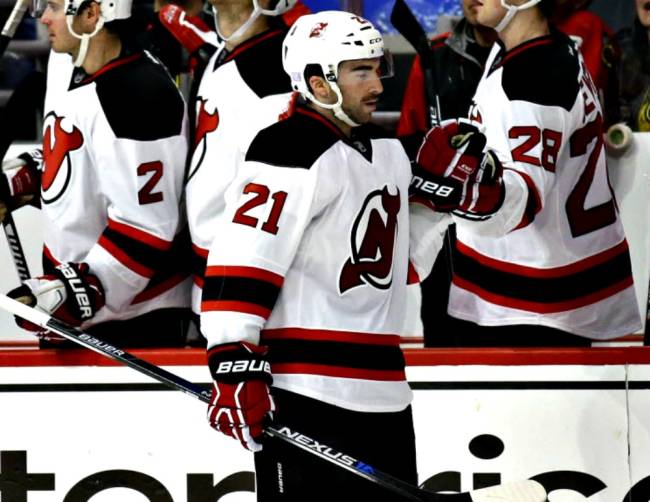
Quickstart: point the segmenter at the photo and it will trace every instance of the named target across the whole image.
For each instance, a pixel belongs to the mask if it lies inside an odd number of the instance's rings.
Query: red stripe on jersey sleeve
[[[281,275],[262,269],[254,267],[238,266],[229,266],[211,265],[206,268],[206,277],[239,277],[255,279],[273,284],[274,286],[281,287],[283,283],[284,279]]]
[[[124,223],[108,218],[108,222],[107,227],[137,241],[159,250],[164,251],[170,249],[172,242],[160,238],[154,235]]]
[[[255,315],[266,319],[269,317],[271,310],[256,304],[238,301],[220,300],[207,300],[201,302],[201,312],[212,312],[225,311],[236,312]]]
[[[459,252],[490,268],[505,272],[527,277],[540,278],[557,278],[572,275],[609,261],[621,254],[628,252],[628,245],[626,240],[611,248],[571,264],[563,266],[550,268],[537,268],[520,265],[498,260],[484,255],[457,240],[456,245]]]
[[[102,235],[98,240],[98,244],[113,256],[117,260],[125,266],[140,275],[149,279],[153,276],[154,272],[152,269],[143,265],[132,258],[125,252],[108,239],[106,236]]]
[[[610,297],[619,292],[631,286],[633,281],[631,276],[609,287],[600,290],[592,294],[583,296],[569,301],[550,303],[544,303],[522,300],[516,298],[504,296],[489,292],[485,290],[476,284],[454,276],[453,282],[457,287],[471,292],[488,302],[505,307],[543,314],[549,314],[567,311],[583,307],[597,302]]]

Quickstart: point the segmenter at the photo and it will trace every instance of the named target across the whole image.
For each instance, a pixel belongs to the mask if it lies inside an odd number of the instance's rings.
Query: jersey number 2
[[[269,216],[266,221],[262,224],[261,229],[264,231],[275,235],[278,231],[278,222],[287,196],[287,192],[282,191],[271,193],[268,187],[264,185],[254,183],[250,183],[245,186],[243,193],[246,194],[255,193],[254,197],[246,202],[236,211],[233,222],[257,228],[259,219],[246,213],[259,206],[265,205],[270,197],[273,201]]]
[[[153,192],[154,187],[160,180],[163,174],[163,163],[158,161],[144,163],[138,166],[137,171],[138,176],[144,176],[149,173],[153,173],[138,192],[138,201],[140,205],[155,203],[163,200],[163,194],[161,191]]]

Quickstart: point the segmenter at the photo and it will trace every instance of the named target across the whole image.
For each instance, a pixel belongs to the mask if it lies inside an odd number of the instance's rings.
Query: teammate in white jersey
[[[301,17],[290,29],[283,46],[283,65],[297,92],[284,119],[261,130],[254,138],[237,173],[225,194],[225,208],[215,219],[214,231],[217,236],[210,250],[202,300],[201,327],[208,340],[209,366],[215,382],[207,417],[214,428],[237,439],[255,453],[258,501],[318,501],[370,499],[387,500],[380,489],[272,439],[260,444],[264,417],[274,412],[279,423],[286,425],[411,483],[417,483],[414,437],[410,404],[412,397],[398,340],[404,324],[409,255],[416,256],[415,245],[409,243],[409,184],[412,176],[409,160],[398,140],[384,137],[368,123],[383,88],[380,78],[391,73],[381,34],[365,19],[345,12],[323,12]],[[426,250],[439,249],[450,217],[427,210],[429,224],[416,227]]]
[[[546,17],[553,5],[552,0],[485,0],[478,8],[478,22],[498,30],[500,42],[494,46],[471,107],[470,118],[483,124],[489,147],[504,165],[502,204],[495,214],[481,222],[456,217],[458,240],[449,308],[450,315],[470,322],[458,333],[460,345],[590,345],[592,339],[608,339],[632,333],[640,328],[639,311],[634,292],[629,253],[616,202],[609,183],[603,140],[603,116],[596,89],[579,53],[571,39],[550,27]]]
[[[200,314],[200,301],[207,255],[215,235],[215,220],[225,206],[224,191],[234,176],[242,155],[241,151],[259,129],[275,121],[286,107],[291,89],[289,79],[282,69],[281,47],[287,28],[280,16],[294,6],[296,0],[211,0],[216,26],[221,44],[208,62],[201,76],[194,101],[194,123],[191,158],[186,188],[187,214],[192,243],[194,282],[192,294],[192,308],[196,315]]]
[[[65,54],[50,71],[64,74],[70,67],[66,84],[51,77],[44,118],[43,169],[39,170],[35,162],[19,163],[4,176],[11,198],[39,194],[44,223],[44,276],[30,279],[11,293],[50,314],[122,345],[183,345],[189,310],[189,276],[178,270],[175,255],[183,245],[177,234],[185,221],[179,207],[188,141],[185,105],[168,73],[154,58],[131,45],[126,31],[132,3],[128,0],[97,1],[49,0],[41,16],[55,53]]]

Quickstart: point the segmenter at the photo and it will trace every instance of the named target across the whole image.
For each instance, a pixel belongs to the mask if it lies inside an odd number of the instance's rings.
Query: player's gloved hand
[[[63,263],[56,267],[53,274],[33,278],[23,281],[22,285],[7,293],[8,296],[33,307],[53,317],[73,326],[79,326],[84,322],[93,318],[97,311],[104,306],[105,302],[104,290],[98,278],[90,273],[88,265],[84,263]],[[21,328],[43,334],[43,328],[16,317],[16,322]]]
[[[2,164],[0,178],[0,222],[4,219],[6,211],[18,208],[32,201],[39,194],[42,165],[42,154],[41,150],[35,150],[30,152],[25,152],[17,157],[5,160]]]
[[[447,120],[428,132],[417,154],[410,191],[412,196],[426,200],[438,211],[453,211],[456,215],[473,219],[488,217],[500,208],[505,194],[502,179],[503,168],[495,153],[486,148],[486,139],[477,126],[466,120]]]
[[[245,342],[217,345],[208,351],[208,364],[214,381],[212,394],[207,413],[210,425],[217,430],[240,441],[245,448],[254,452],[263,449],[260,443],[264,424],[273,417],[275,405],[269,390],[272,380],[270,365],[265,358],[266,348]]]
[[[206,62],[214,52],[215,48],[219,45],[219,41],[216,32],[212,31],[202,19],[196,16],[187,15],[186,11],[180,6],[173,4],[167,4],[161,8],[158,14],[161,23],[188,52],[191,58]]]

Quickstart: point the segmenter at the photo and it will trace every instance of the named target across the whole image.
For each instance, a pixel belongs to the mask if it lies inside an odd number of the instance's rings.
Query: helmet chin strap
[[[519,11],[527,9],[532,7],[539,3],[542,0],[529,0],[522,4],[518,6],[509,5],[508,0],[501,0],[501,4],[507,11],[503,18],[494,29],[498,32],[501,32],[508,26],[512,19]]]
[[[215,29],[219,38],[225,42],[238,39],[243,36],[246,32],[262,13],[261,9],[258,7],[256,2],[254,2],[254,9],[249,18],[238,28],[229,36],[227,37],[222,34],[219,29],[218,12],[213,4],[212,9],[215,25]]]
[[[358,127],[362,125],[354,121],[344,112],[342,105],[343,98],[339,86],[334,82],[328,82],[330,86],[337,96],[337,100],[335,104],[324,103],[318,100],[312,93],[308,91],[305,93],[305,97],[319,106],[326,109],[332,110],[336,118],[352,127]]]
[[[72,25],[74,17],[74,15],[66,15],[66,22],[68,30],[74,37],[81,40],[78,54],[73,63],[76,68],[82,66],[88,51],[89,43],[91,37],[95,36],[104,25],[104,18],[100,16],[97,21],[95,28],[92,33],[89,34],[85,33],[81,35],[75,32]]]

